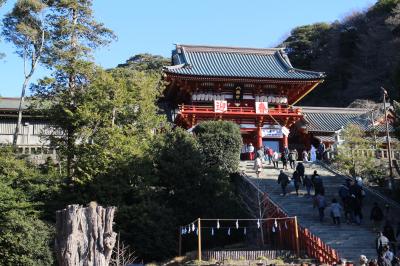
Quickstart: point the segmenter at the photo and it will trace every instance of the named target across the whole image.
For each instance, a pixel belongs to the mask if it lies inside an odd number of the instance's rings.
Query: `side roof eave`
[[[176,77],[177,77],[188,80],[206,80],[217,81],[229,79],[230,80],[242,80],[258,82],[264,82],[269,81],[267,82],[283,83],[281,82],[288,83],[313,83],[322,82],[324,81],[324,77],[323,77],[316,79],[293,79],[277,78],[249,77],[227,76],[208,76],[196,75],[192,75],[177,73],[166,70],[163,69],[163,71],[167,76]]]

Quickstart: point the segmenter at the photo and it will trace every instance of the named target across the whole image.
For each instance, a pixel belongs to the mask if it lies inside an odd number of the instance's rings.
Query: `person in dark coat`
[[[378,231],[380,229],[382,220],[383,220],[384,216],[382,209],[379,207],[377,202],[374,202],[373,207],[371,210],[370,219],[371,220],[373,221],[373,229],[374,231]]]
[[[345,219],[348,224],[350,224],[353,218],[353,211],[351,205],[351,197],[349,196],[345,198],[343,202],[344,213]]]
[[[319,194],[321,195],[325,195],[325,190],[323,184],[323,182],[321,178],[317,172],[316,170],[315,170],[311,178],[311,180],[313,184],[315,192],[315,195]]]
[[[293,180],[296,193],[297,197],[299,195],[298,190],[299,192],[299,188],[302,183],[302,179],[300,175],[297,171],[296,169],[293,174],[292,179]]]
[[[339,189],[338,193],[341,200],[344,211],[345,220],[349,223],[351,218],[351,210],[349,204],[349,197],[350,197],[348,185],[343,183]]]
[[[355,195],[355,196],[359,201],[362,197],[362,189],[354,180],[350,180],[350,182],[349,191],[350,195]]]
[[[319,215],[319,219],[321,223],[323,222],[324,218],[324,211],[327,205],[324,196],[320,194],[316,194],[314,198],[314,208],[317,207],[318,209]]]
[[[361,224],[362,216],[361,204],[360,203],[353,194],[349,198],[349,202],[350,208],[352,212],[352,222],[357,223],[355,224],[360,225]]]
[[[363,216],[361,211],[362,207],[362,202],[363,198],[362,187],[359,186],[354,180],[350,180],[349,191],[349,193],[351,197],[354,196],[357,201],[357,208],[358,206],[360,207],[355,210],[353,208],[353,212],[354,211],[360,210],[357,213],[359,216],[360,220],[363,219]],[[354,212],[355,216],[356,214],[356,212]]]
[[[296,167],[296,170],[302,178],[304,178],[305,172],[305,168],[303,163],[301,162],[299,162]]]
[[[280,173],[278,177],[278,184],[280,184],[282,189],[282,195],[285,196],[286,194],[286,188],[289,183],[289,179],[288,175],[283,172],[283,170],[280,170]]]
[[[307,196],[308,196],[312,195],[310,194],[312,186],[313,186],[311,179],[308,175],[306,175],[303,180],[303,184],[307,191]]]
[[[349,198],[350,194],[349,189],[347,185],[346,184],[342,184],[340,188],[339,189],[338,193],[340,198],[342,202],[343,203],[348,196]]]
[[[283,165],[283,169],[288,170],[287,164],[288,160],[288,154],[284,153],[282,153],[281,160]]]

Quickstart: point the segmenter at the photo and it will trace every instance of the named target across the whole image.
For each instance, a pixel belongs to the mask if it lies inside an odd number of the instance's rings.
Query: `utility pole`
[[[383,95],[384,114],[386,129],[387,146],[389,165],[389,175],[390,173],[389,179],[390,177],[389,181],[388,186],[390,190],[393,190],[394,188],[394,181],[392,165],[391,150],[390,140],[389,129],[388,121],[387,117],[386,102],[386,98],[388,95],[387,91],[382,87],[381,87],[383,94]]]
[[[201,236],[201,220],[199,217],[197,221],[198,223],[198,251],[198,260],[200,264],[202,260],[202,248],[201,241],[202,243]]]

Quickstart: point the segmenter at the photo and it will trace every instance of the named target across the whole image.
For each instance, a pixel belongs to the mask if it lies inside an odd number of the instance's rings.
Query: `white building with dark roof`
[[[55,151],[49,148],[49,143],[46,139],[46,134],[49,123],[45,118],[34,114],[29,108],[30,103],[28,98],[23,106],[23,115],[20,133],[17,144],[20,152],[26,154],[39,154],[37,155],[45,154],[54,155]],[[6,97],[0,97],[0,144],[11,145],[13,142],[18,116],[18,111],[20,98]]]

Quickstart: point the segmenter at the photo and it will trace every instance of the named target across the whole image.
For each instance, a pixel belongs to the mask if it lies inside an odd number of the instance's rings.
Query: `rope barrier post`
[[[182,254],[182,226],[180,226],[179,231],[179,247],[178,252],[179,258]]]
[[[295,234],[295,239],[296,253],[299,257],[300,255],[299,237],[298,226],[297,220],[297,216],[294,217]]]
[[[198,218],[198,246],[198,261],[201,262],[202,260],[202,255],[201,238],[201,220],[202,219]]]

